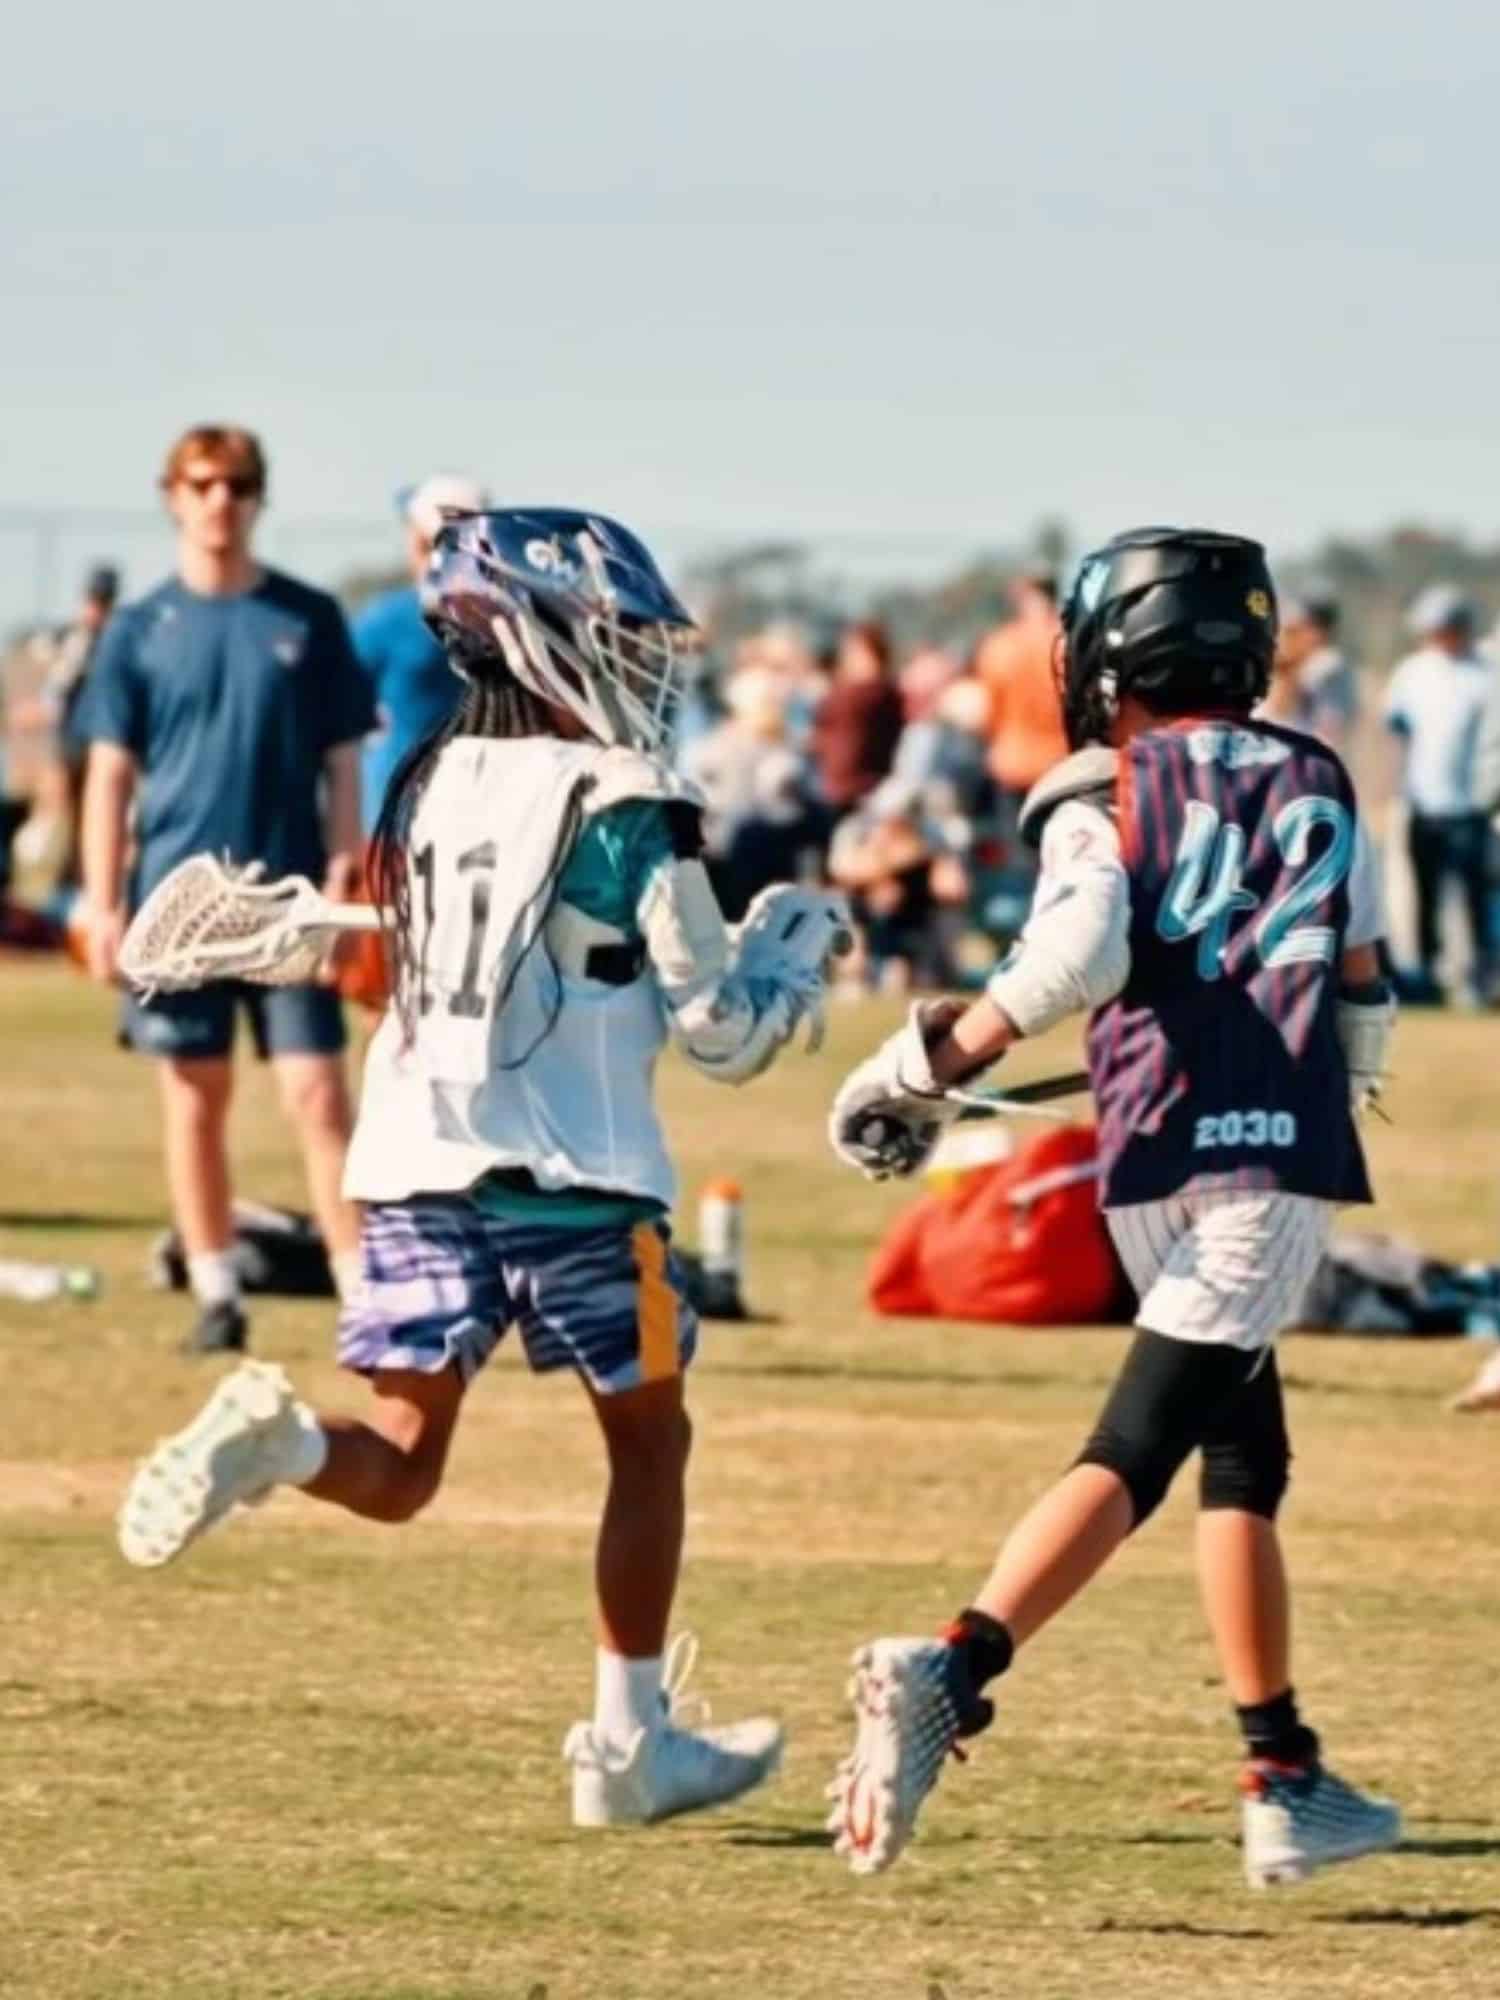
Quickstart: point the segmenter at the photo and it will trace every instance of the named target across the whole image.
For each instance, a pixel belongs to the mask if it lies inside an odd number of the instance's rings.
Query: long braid
[[[395,1003],[408,1044],[415,1033],[415,993],[420,990],[423,951],[429,926],[424,922],[420,950],[413,918],[411,871],[407,860],[410,831],[421,799],[446,746],[461,736],[503,740],[531,736],[555,736],[558,732],[550,708],[516,680],[498,658],[462,661],[463,694],[451,717],[404,755],[389,781],[372,836],[371,888],[380,911]]]

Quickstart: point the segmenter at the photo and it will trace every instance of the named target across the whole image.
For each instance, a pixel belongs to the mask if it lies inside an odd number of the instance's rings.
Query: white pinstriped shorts
[[[1136,1323],[1143,1328],[1184,1341],[1235,1346],[1252,1352],[1267,1345],[1294,1321],[1330,1234],[1334,1203],[1284,1192],[1205,1191],[1107,1210],[1110,1233],[1139,1301]]]

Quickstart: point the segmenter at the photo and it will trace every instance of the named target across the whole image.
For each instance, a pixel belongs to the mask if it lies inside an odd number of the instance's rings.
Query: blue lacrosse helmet
[[[563,508],[528,507],[447,515],[435,539],[421,586],[422,613],[460,676],[482,674],[485,660],[502,662],[520,683],[544,701],[566,707],[597,741],[659,753],[669,747],[679,700],[700,639],[692,617],[664,580],[646,546],[626,527],[601,515]]]

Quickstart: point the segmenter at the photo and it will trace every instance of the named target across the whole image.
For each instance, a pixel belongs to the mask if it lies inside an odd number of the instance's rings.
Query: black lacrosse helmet
[[[1063,641],[1059,688],[1068,740],[1074,748],[1107,741],[1120,698],[1131,693],[1162,712],[1249,712],[1267,691],[1277,632],[1276,597],[1263,546],[1254,540],[1208,530],[1150,527],[1123,532],[1083,559],[1062,611]]]

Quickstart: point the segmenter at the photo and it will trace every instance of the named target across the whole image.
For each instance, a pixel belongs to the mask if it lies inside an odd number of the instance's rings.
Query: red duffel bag
[[[1096,1135],[1092,1126],[1067,1126],[1048,1131],[1018,1148],[1009,1158],[964,1172],[952,1187],[925,1195],[897,1219],[873,1258],[868,1280],[868,1301],[880,1313],[1036,1325],[1116,1321],[1130,1317],[1129,1291],[1097,1203]]]

